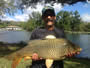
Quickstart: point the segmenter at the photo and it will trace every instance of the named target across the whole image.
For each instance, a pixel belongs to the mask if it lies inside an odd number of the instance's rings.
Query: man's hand
[[[72,52],[74,53],[70,53],[67,55],[65,56],[70,57],[77,55],[75,54],[80,54],[80,52]]]
[[[32,56],[32,60],[39,60],[38,54],[36,53],[35,52]]]
[[[32,59],[33,60],[42,60],[42,58],[39,58],[37,53],[35,53],[31,56],[33,57],[26,56],[25,58],[24,56],[24,61]]]
[[[72,51],[74,52],[72,52],[65,56],[67,57],[71,57],[77,55],[75,54],[80,54],[80,50],[81,51],[83,50],[80,48],[78,48],[78,52]]]
[[[32,60],[42,60],[42,58],[39,58],[37,53],[34,53],[32,56]]]

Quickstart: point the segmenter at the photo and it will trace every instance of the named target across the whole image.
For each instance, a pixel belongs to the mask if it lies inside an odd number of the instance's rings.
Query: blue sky
[[[83,21],[85,21],[90,22],[90,3],[84,3],[78,2],[78,3],[71,5],[67,5],[63,6],[60,4],[54,4],[54,6],[53,6],[55,10],[56,13],[62,10],[71,11],[76,11],[76,9],[79,13]],[[4,20],[8,20],[21,21],[27,21],[29,19],[28,14],[30,14],[34,11],[42,12],[41,11],[44,5],[42,5],[38,4],[36,7],[36,9],[33,9],[30,7],[26,9],[25,10],[23,14],[20,12],[20,10],[18,10],[18,11],[15,15],[15,16],[4,15],[7,17],[5,18],[4,19]],[[48,3],[47,5],[49,5]]]
[[[83,21],[85,21],[90,22],[90,3],[84,3],[78,2],[78,3],[71,5],[67,6],[69,5],[65,6],[64,7],[62,10],[71,11],[76,11],[76,9],[79,13]]]
[[[77,10],[80,14],[80,15],[85,13],[89,13],[90,15],[90,4],[88,3],[83,3],[79,2],[73,5],[68,6],[64,6],[63,10],[69,11],[73,11]]]

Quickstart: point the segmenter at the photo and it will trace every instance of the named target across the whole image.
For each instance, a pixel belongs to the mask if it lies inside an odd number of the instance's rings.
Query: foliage
[[[7,25],[7,23],[0,23],[0,28],[5,28]]]
[[[63,30],[74,31],[79,31],[81,29],[79,29],[81,22],[80,16],[78,12],[79,11],[72,12],[64,11],[60,11],[57,15],[57,24],[56,22],[57,27],[63,27],[65,29]]]
[[[17,22],[11,21],[0,21],[0,28],[5,28],[5,27],[13,25],[14,26],[18,26],[22,23],[21,22]]]
[[[55,3],[61,3],[62,5],[66,4],[66,3],[71,5],[72,4],[79,2],[84,2],[87,0],[0,0],[0,17],[4,17],[6,15],[4,14],[14,15],[14,12],[15,14],[17,10],[21,10],[23,14],[23,10],[26,9],[26,8],[32,6],[30,7],[36,8],[36,5],[39,3],[44,4],[48,3],[52,5]]]
[[[76,32],[74,31],[78,32],[76,31],[83,32],[90,32],[90,23],[89,22],[87,23],[81,20],[80,15],[78,12],[79,11],[72,12],[64,11],[60,11],[56,16],[56,21],[55,26],[59,28],[64,28],[65,31],[72,31]],[[21,22],[7,21],[0,21],[0,28],[1,28],[11,25],[19,26],[26,30],[31,31],[39,26],[44,26],[45,25],[43,21],[40,13],[38,12],[34,12],[30,15],[29,16],[29,20],[26,22]]]
[[[13,12],[15,12],[16,6],[15,8],[14,1],[15,0],[0,0],[0,17],[2,17],[6,14],[5,13],[11,14],[9,15],[13,15]]]
[[[64,28],[65,31],[74,31],[78,32],[76,31],[87,32],[85,31],[89,32],[90,30],[90,23],[86,23],[81,20],[80,15],[78,12],[79,11],[72,12],[64,11],[60,11],[56,16],[56,21],[55,26],[59,28]],[[42,21],[41,14],[38,12],[33,12],[29,17],[31,18],[26,22],[24,22],[20,24],[21,26],[22,27],[26,30],[31,31],[35,28],[37,28],[39,26],[44,26],[44,22]]]
[[[22,6],[25,5],[28,7],[29,6],[34,6],[38,3],[44,3],[44,4],[48,3],[52,5],[54,4],[52,3],[60,3],[65,4],[65,3],[69,4],[73,4],[77,2],[81,2],[79,1],[84,2],[87,0],[20,0],[23,2],[21,4]]]
[[[43,26],[41,15],[39,12],[33,12],[29,17],[31,18],[26,22],[22,24],[22,27],[27,30],[30,31],[34,30],[33,29],[38,27],[39,26]]]
[[[89,32],[90,32],[90,23],[86,23],[85,26],[84,31]]]

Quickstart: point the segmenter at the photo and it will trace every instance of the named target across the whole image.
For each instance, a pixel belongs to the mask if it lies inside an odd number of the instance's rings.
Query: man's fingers
[[[67,55],[65,56],[70,57],[77,55],[75,54],[80,54],[80,52],[75,52],[75,51],[71,53],[70,53]]]
[[[76,52],[76,54],[80,54],[80,52]]]

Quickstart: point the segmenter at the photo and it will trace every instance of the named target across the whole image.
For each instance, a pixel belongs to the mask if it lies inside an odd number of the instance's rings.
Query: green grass
[[[73,59],[70,59],[66,60],[68,59],[64,60],[64,67],[67,68],[90,68],[90,59],[86,59],[76,58],[71,58]]]
[[[0,68],[11,68],[11,65],[12,61],[10,61],[4,58],[0,58]],[[24,59],[22,59],[22,60],[17,67],[18,68],[25,68],[29,66],[30,66],[31,62],[31,60],[24,61]]]
[[[4,58],[4,56],[9,54],[21,48],[23,47],[21,46],[17,45],[19,46],[15,45],[11,46],[12,45],[5,47],[7,46],[4,46],[0,45],[0,68],[11,68],[11,65],[12,61],[10,61]],[[76,58],[68,58],[70,59],[65,59],[64,62],[64,68],[90,68],[90,59]],[[32,61],[30,60],[24,61],[24,59],[22,59],[22,60],[17,67],[18,68],[28,68],[28,66],[30,66]]]
[[[64,60],[64,68],[90,68],[90,60],[82,59],[70,59],[68,60]],[[11,68],[11,61],[8,61],[8,60],[4,58],[0,58],[0,68]],[[18,68],[25,68],[31,65],[31,60],[24,61],[23,58],[22,60],[17,67]]]

